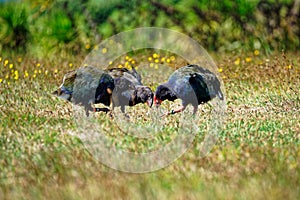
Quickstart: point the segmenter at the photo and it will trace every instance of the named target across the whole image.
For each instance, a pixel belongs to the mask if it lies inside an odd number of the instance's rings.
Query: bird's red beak
[[[147,105],[151,108],[153,103],[153,99],[151,98],[147,100]]]
[[[154,102],[155,106],[159,106],[162,102],[163,101],[157,98],[156,97],[155,95],[154,97]]]

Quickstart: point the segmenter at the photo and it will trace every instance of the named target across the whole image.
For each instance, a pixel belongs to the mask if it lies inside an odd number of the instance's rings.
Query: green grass
[[[197,135],[192,148],[168,167],[155,172],[143,174],[132,174],[119,172],[109,168],[96,161],[79,139],[69,133],[75,132],[77,126],[74,119],[72,105],[49,94],[60,84],[63,74],[70,70],[75,69],[81,64],[81,60],[74,57],[38,60],[24,56],[9,58],[1,57],[0,70],[0,120],[0,199],[255,199],[297,199],[300,195],[299,183],[300,179],[300,101],[299,97],[300,79],[300,59],[296,54],[290,53],[286,55],[274,54],[269,57],[248,53],[244,55],[214,55],[226,88],[227,108],[226,122],[217,143],[206,157],[199,159],[197,150],[202,137]],[[112,138],[120,141],[121,147],[141,151],[146,147],[151,148],[173,138],[178,116],[169,116],[170,127],[155,139],[145,142],[120,133],[107,115],[99,115],[95,118],[108,130],[107,134]],[[200,122],[198,126],[205,130],[210,107],[206,105],[199,109]],[[183,62],[178,59],[170,65],[177,68]],[[145,58],[141,57],[134,57],[138,65]],[[146,107],[138,106],[142,113]],[[129,108],[129,112],[139,112]],[[16,81],[16,69],[19,75]]]

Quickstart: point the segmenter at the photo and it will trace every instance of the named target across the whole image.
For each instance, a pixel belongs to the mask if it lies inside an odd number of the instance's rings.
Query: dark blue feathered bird
[[[61,85],[57,90],[53,92],[53,94],[71,102],[75,104],[79,104],[85,107],[85,110],[88,115],[93,109],[92,105],[101,103],[107,106],[111,106],[112,102],[112,93],[115,87],[114,83],[114,79],[106,72],[97,68],[92,67],[88,65],[87,67],[83,67],[76,70],[68,73],[64,76],[63,81]],[[107,111],[109,110],[104,108],[102,111]]]
[[[220,87],[220,83],[216,75],[209,71],[209,70],[196,65],[190,65],[180,68],[171,74],[167,83],[162,84],[157,87],[154,98],[154,102],[157,107],[165,100],[173,101],[177,99],[182,99],[182,106],[178,109],[167,113],[164,115],[174,114],[180,112],[184,110],[189,103],[194,107],[194,115],[196,112],[199,104],[205,103],[216,97],[222,100],[224,99],[223,94]]]
[[[141,80],[141,76],[136,72],[134,68],[131,71],[124,68],[111,68],[113,69],[103,70],[89,66],[80,68],[77,70],[67,73],[64,77],[61,85],[53,94],[76,104],[84,105],[87,115],[89,111],[93,110],[92,104],[103,104],[107,106],[112,106],[111,111],[115,107],[121,107],[122,112],[125,112],[125,106],[133,106],[139,103],[147,103],[151,107],[153,103],[153,93],[150,88],[142,85]],[[94,111],[103,111],[107,112],[110,110],[106,108],[95,108]]]
[[[148,106],[151,107],[153,103],[153,97],[154,95],[152,91],[149,87],[143,85],[141,81],[141,76],[137,73],[135,69],[129,70],[125,68],[113,68],[106,70],[113,78],[114,80],[115,88],[112,95],[113,104],[114,108],[120,106],[123,113],[125,112],[125,106],[135,106],[136,104],[143,103],[147,103]]]

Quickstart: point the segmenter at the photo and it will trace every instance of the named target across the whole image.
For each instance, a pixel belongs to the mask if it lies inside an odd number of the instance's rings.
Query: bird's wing
[[[204,81],[208,90],[209,94],[213,99],[216,95],[217,96],[222,100],[223,100],[223,94],[220,87],[220,82],[217,76],[213,73],[207,69],[203,68],[199,66],[194,65],[193,67],[197,69],[198,70],[197,74],[202,77],[202,82]]]
[[[114,89],[114,85],[112,77],[106,73],[102,70],[92,67],[85,67],[83,68],[79,68],[77,71],[77,76],[75,80],[74,87],[74,91],[73,98],[75,102],[76,103],[80,103],[84,105],[86,105],[92,103],[102,103],[106,104],[110,105],[108,101],[109,97],[106,93],[106,89],[109,88]]]
[[[195,104],[196,100],[196,96],[194,91],[189,82],[190,74],[188,73],[190,72],[180,68],[182,70],[177,70],[170,76],[167,84],[166,85],[168,88],[172,90],[178,98],[182,100],[182,104],[185,105],[189,104],[190,103]]]

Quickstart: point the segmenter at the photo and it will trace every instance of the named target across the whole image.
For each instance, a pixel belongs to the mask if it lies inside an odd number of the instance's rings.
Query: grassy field
[[[7,57],[0,55],[0,163],[0,199],[255,199],[297,199],[300,195],[300,99],[299,95],[300,81],[300,62],[299,53],[276,53],[266,56],[255,50],[255,52],[225,54],[221,55],[213,54],[226,89],[227,107],[227,117],[224,129],[221,133],[217,143],[205,158],[196,157],[197,139],[189,151],[169,166],[156,172],[141,174],[122,173],[109,168],[96,161],[79,139],[69,134],[76,129],[72,105],[54,97],[50,93],[60,84],[64,73],[79,67],[83,58],[64,55],[54,58],[39,60],[25,56]],[[101,115],[97,118],[111,130],[111,137],[118,137],[117,130],[111,124],[111,119],[105,115]],[[174,67],[182,65],[180,59],[170,57],[169,64]],[[210,108],[205,106],[197,114],[201,117],[206,115],[206,110]],[[170,131],[162,135],[162,140],[170,139]],[[139,66],[140,58],[132,56],[136,66]],[[162,81],[166,80],[162,73],[157,73]],[[176,121],[178,116],[170,116],[170,121]],[[124,56],[123,63],[129,59]]]

